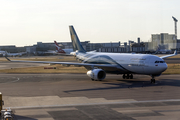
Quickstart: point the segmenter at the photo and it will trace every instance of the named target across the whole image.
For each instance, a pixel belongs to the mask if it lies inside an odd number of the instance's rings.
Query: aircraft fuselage
[[[76,52],[76,58],[83,62],[82,63],[101,64],[110,64],[118,66],[115,68],[108,68],[102,67],[100,68],[104,70],[108,73],[121,74],[129,74],[133,73],[138,74],[143,74],[157,76],[159,75],[167,69],[167,65],[164,60],[154,55],[144,54],[140,54],[122,53],[110,53],[92,52],[85,52],[87,53]]]

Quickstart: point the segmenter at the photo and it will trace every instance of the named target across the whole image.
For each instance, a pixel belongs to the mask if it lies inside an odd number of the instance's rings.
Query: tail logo
[[[58,45],[56,41],[54,41],[56,49],[58,53],[67,53],[62,49],[61,49],[59,45]]]

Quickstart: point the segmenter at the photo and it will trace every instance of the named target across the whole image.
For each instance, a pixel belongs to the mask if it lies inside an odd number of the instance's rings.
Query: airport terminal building
[[[174,50],[179,48],[179,40],[177,40],[175,34],[161,33],[159,34],[153,34],[151,35],[151,39],[152,41],[148,44],[150,44],[149,47],[149,49],[154,49],[154,50],[159,48],[161,49]]]
[[[149,42],[141,42],[139,37],[138,39],[137,37],[137,42],[130,40],[127,42],[121,43],[120,41],[116,42],[102,43],[90,43],[90,41],[86,41],[82,42],[81,43],[83,47],[86,51],[94,51],[94,50],[98,52],[105,52],[124,53],[130,52],[143,53],[147,53],[147,51],[156,51],[160,49],[164,50],[168,50],[172,51],[176,50],[180,51],[180,40],[178,39],[176,39],[176,35],[175,34],[161,33],[159,34],[152,34],[151,37],[151,41]],[[0,50],[5,51],[12,53],[23,52],[27,52],[27,54],[32,55],[43,55],[43,52],[45,52],[49,50],[56,50],[54,42],[47,43],[37,42],[37,44],[31,46],[17,47],[15,45],[5,46],[0,46]],[[59,46],[63,49],[73,49],[72,47],[72,43],[70,42],[58,42]]]

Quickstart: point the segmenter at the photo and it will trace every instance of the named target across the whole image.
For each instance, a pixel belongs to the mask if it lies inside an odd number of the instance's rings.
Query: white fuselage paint
[[[64,50],[66,54],[71,54],[69,53],[73,52],[73,49],[62,49]]]
[[[159,75],[167,69],[167,65],[164,61],[164,60],[154,55],[146,54],[140,54],[122,53],[110,53],[92,52],[88,52],[84,53],[76,52],[76,57],[81,60],[83,61],[87,61],[89,59],[93,59],[91,58],[99,56],[104,55],[109,57],[121,66],[123,67],[118,69],[125,69],[129,72],[138,74],[155,75]],[[156,63],[154,62],[157,61],[162,61],[158,63]]]

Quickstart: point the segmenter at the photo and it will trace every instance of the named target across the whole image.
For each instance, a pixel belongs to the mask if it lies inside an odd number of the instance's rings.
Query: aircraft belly
[[[122,69],[116,68],[103,68],[103,69],[106,73],[119,74],[124,74],[128,72]]]
[[[113,67],[98,67],[99,69],[103,69],[106,73],[117,74],[122,74],[129,73],[129,72],[121,68]],[[84,66],[87,70],[91,70],[93,69],[89,66]]]

